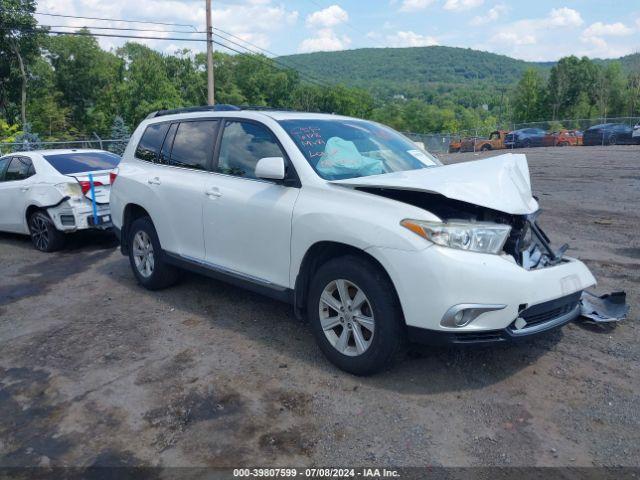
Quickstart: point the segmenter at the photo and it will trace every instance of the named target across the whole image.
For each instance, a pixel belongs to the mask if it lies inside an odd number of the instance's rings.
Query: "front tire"
[[[130,265],[137,280],[142,286],[150,290],[157,290],[166,288],[176,283],[179,277],[179,272],[177,268],[165,262],[157,234],[153,223],[149,217],[143,217],[134,221],[128,229],[129,235],[128,241]]]
[[[347,372],[357,375],[369,375],[377,372],[389,365],[403,344],[405,336],[402,313],[393,285],[384,272],[372,262],[363,258],[350,255],[330,260],[320,267],[311,281],[308,298],[307,311],[313,334],[322,352],[334,365]]]
[[[43,211],[37,211],[30,215],[28,224],[31,240],[36,249],[45,252],[53,252],[63,248],[66,240],[65,235],[57,229],[47,213]]]

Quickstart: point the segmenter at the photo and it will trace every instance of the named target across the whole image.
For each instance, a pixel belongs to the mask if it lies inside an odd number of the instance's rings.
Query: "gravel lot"
[[[160,292],[149,292],[136,285],[127,262],[109,235],[77,235],[68,249],[55,255],[36,252],[25,237],[0,234],[0,466],[66,465],[261,466],[481,465],[542,466],[640,465],[640,274],[640,147],[533,148],[527,152],[535,191],[545,212],[540,221],[556,245],[569,242],[570,254],[584,260],[599,280],[598,291],[626,290],[632,310],[631,318],[612,329],[595,329],[576,323],[533,343],[489,348],[445,349],[414,348],[390,370],[374,377],[360,379],[338,371],[322,357],[307,326],[296,320],[288,306],[200,276],[188,275],[179,286]],[[442,155],[445,162],[476,159],[488,154]]]

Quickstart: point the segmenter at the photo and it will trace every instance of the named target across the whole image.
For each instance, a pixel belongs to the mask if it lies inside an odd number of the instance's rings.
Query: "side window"
[[[194,121],[182,122],[177,126],[177,130],[174,138],[169,160],[164,162],[165,164],[189,168],[206,170],[208,166],[209,160],[212,157],[217,130],[218,120],[204,120],[202,121]],[[163,158],[165,153],[163,149]]]
[[[173,123],[170,127],[164,141],[159,157],[159,163],[164,164],[169,164],[170,156],[175,134],[179,123]]]
[[[169,123],[161,123],[157,124],[153,124],[148,126],[143,134],[134,154],[138,159],[151,162],[155,162],[157,159],[166,134],[169,127]]]
[[[33,169],[32,161],[30,159],[22,157],[14,157],[8,167],[6,171],[4,181],[12,181],[23,180],[28,178],[36,172]]]
[[[237,121],[228,121],[225,126],[220,147],[219,159],[216,172],[248,178],[255,178],[255,168],[258,161],[265,157],[281,157],[285,156],[272,133],[266,127],[252,123]]]
[[[4,173],[8,165],[12,158],[13,157],[5,157],[0,159],[0,182],[4,181]]]

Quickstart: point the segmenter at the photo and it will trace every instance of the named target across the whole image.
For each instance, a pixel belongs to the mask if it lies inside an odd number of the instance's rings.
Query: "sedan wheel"
[[[49,216],[43,211],[36,211],[29,217],[28,224],[30,236],[33,244],[36,249],[45,252],[53,252],[62,248],[65,242],[65,236],[63,232],[58,231]]]
[[[154,266],[154,249],[149,235],[143,231],[139,231],[135,234],[132,249],[133,247],[133,254],[135,265],[140,275],[148,279],[153,274]]]
[[[38,250],[45,251],[49,248],[49,234],[47,222],[45,220],[41,215],[32,215],[30,222],[30,229],[32,240],[35,246]]]
[[[325,335],[330,344],[340,353],[349,356],[358,356],[367,351],[373,339],[375,328],[375,322],[370,302],[362,289],[353,283],[343,279],[339,279],[331,282],[325,287],[321,295],[319,305],[319,312],[320,322]]]

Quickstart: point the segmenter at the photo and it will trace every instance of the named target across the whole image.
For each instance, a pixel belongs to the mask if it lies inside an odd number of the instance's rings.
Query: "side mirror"
[[[259,160],[255,168],[255,174],[256,178],[276,180],[283,180],[285,177],[285,163],[283,157],[266,157]]]

